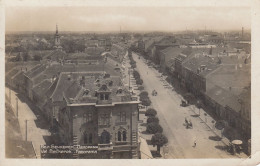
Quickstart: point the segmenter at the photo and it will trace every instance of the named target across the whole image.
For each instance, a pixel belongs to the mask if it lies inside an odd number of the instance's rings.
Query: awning
[[[234,140],[233,139],[232,144],[238,145],[241,145],[243,142],[240,140]]]

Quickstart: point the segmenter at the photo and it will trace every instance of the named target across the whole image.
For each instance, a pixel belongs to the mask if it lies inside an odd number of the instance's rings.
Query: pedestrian
[[[187,118],[185,116],[185,122],[187,125],[188,121]]]
[[[194,142],[194,149],[196,146],[196,139]]]

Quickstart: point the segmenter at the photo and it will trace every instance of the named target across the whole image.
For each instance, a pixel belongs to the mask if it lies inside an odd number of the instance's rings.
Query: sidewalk
[[[192,106],[189,106],[190,111],[194,112],[195,114],[199,115],[198,118],[200,118],[204,123],[216,136],[220,137],[222,142],[226,145],[229,146],[230,141],[226,137],[222,136],[222,131],[215,128],[215,124],[216,122],[211,116],[206,113],[204,109],[200,109],[200,110],[194,105],[190,105]],[[244,158],[248,157],[247,155],[242,152],[239,154],[235,153],[236,156],[240,158]],[[200,116],[199,114],[200,111]],[[212,123],[213,122],[215,123]]]
[[[38,158],[40,158],[41,155],[40,150],[40,145],[45,145],[44,135],[45,136],[49,136],[50,134],[48,130],[40,128],[37,126],[36,121],[39,120],[38,118],[31,109],[28,104],[19,98],[16,96],[18,96],[16,92],[12,91],[11,92],[11,103],[13,110],[15,115],[17,116],[16,109],[16,97],[18,100],[18,119],[23,140],[26,140],[26,136],[27,138],[27,141],[32,141],[33,146],[35,150],[36,156]],[[9,88],[6,87],[5,93],[9,93]],[[26,135],[26,120],[27,122],[27,136]]]

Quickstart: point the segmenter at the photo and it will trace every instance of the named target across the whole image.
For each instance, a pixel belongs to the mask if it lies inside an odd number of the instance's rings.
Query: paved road
[[[215,146],[220,147],[225,145],[220,141],[215,141],[208,138],[216,136],[200,118],[191,116],[196,114],[190,110],[194,109],[196,111],[194,106],[184,107],[180,107],[181,99],[182,97],[175,92],[170,89],[165,88],[162,82],[158,77],[160,74],[154,69],[147,66],[144,62],[144,58],[138,59],[138,55],[133,53],[134,60],[137,62],[137,68],[144,82],[145,89],[151,94],[152,90],[154,89],[158,92],[158,96],[154,96],[150,95],[153,107],[157,110],[160,123],[164,129],[164,133],[167,137],[169,141],[168,145],[169,151],[168,158],[226,158],[237,157],[228,154],[227,152],[216,148]],[[184,120],[186,116],[192,121],[193,125],[193,129],[186,129],[184,125]],[[196,141],[196,147],[193,147],[195,139]]]
[[[40,158],[40,145],[45,145],[45,140],[44,142],[43,136],[50,135],[50,134],[48,131],[48,130],[41,129],[36,126],[35,121],[37,118],[33,112],[26,103],[22,102],[18,97],[18,119],[20,126],[21,131],[23,140],[25,140],[25,133],[26,129],[25,120],[27,120],[27,139],[28,141],[32,141],[32,143],[34,147],[37,158]],[[17,115],[16,110],[16,101],[17,93],[11,90],[11,104],[14,109],[14,114]],[[6,87],[5,90],[6,96],[10,97],[9,96],[9,88]]]

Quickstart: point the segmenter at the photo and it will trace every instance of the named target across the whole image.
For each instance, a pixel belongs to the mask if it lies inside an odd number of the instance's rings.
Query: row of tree
[[[142,91],[139,95],[140,99],[138,99],[142,102],[140,103],[146,107],[146,108],[151,105],[151,101],[148,95],[148,92],[146,91]]]
[[[133,76],[135,79],[137,84],[140,85],[138,88],[141,92],[139,95],[141,103],[141,104],[145,106],[147,110],[146,111],[145,116],[149,117],[147,119],[146,133],[154,134],[152,137],[151,141],[154,146],[156,145],[157,147],[157,153],[160,154],[160,149],[164,144],[168,143],[168,141],[167,137],[162,134],[163,130],[159,123],[159,119],[156,117],[157,113],[157,112],[155,109],[151,108],[147,109],[147,107],[151,105],[151,101],[148,95],[148,93],[147,91],[143,91],[145,87],[141,86],[143,83],[143,81],[138,71],[134,70],[133,72]],[[136,68],[136,63],[132,56],[132,51],[130,50],[128,50],[129,60],[130,58],[130,64],[132,68]]]
[[[147,123],[146,132],[150,133],[151,134],[155,134],[152,137],[151,141],[152,145],[157,146],[157,152],[159,155],[160,151],[160,148],[167,143],[168,143],[168,140],[166,136],[162,134],[163,130],[163,129],[159,123],[159,119],[156,117],[157,113],[156,109],[150,108],[146,111],[145,115],[149,118],[147,118]]]

